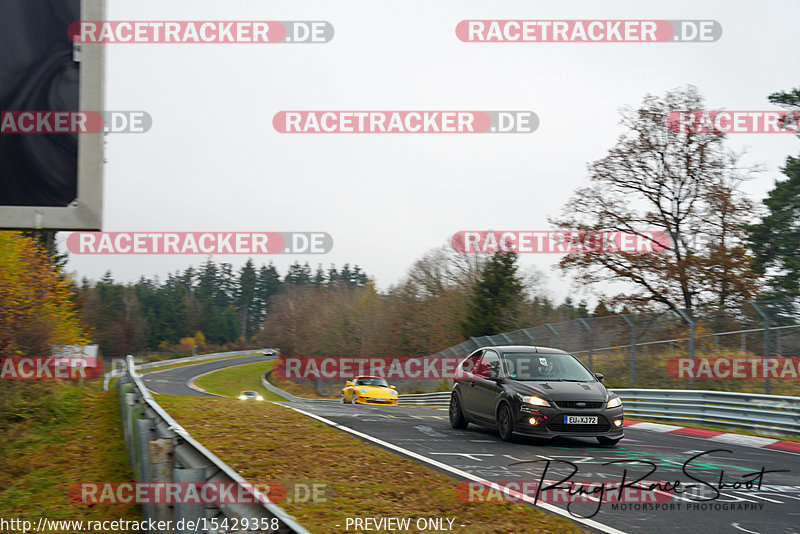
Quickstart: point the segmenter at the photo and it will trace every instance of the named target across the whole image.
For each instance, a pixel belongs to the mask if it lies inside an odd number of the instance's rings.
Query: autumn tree
[[[626,289],[610,297],[597,290],[607,304],[628,306],[632,309],[646,309],[661,306],[671,309],[684,309],[693,314],[701,304],[724,309],[752,298],[758,289],[758,277],[752,270],[752,257],[744,245],[743,227],[751,213],[751,205],[737,187],[753,170],[739,167],[736,155],[725,149],[723,134],[677,134],[666,129],[666,119],[671,111],[705,109],[703,99],[695,87],[690,87],[668,92],[663,99],[648,94],[639,108],[623,110],[621,122],[626,129],[606,156],[589,166],[589,185],[579,188],[563,208],[562,216],[550,219],[560,229],[587,232],[622,232],[636,235],[656,248],[663,247],[663,252],[566,254],[559,263],[561,270],[576,275],[577,282],[595,287],[612,282],[622,282]],[[661,232],[669,238],[649,237],[648,232]]]
[[[53,344],[84,344],[90,341],[79,319],[75,303],[72,282],[61,275],[48,256],[35,240],[24,236],[20,232],[0,232],[0,356],[28,356],[33,357],[50,356]]]

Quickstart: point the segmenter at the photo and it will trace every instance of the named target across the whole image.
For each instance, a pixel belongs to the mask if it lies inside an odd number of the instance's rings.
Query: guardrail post
[[[578,318],[579,322],[587,329],[589,333],[588,354],[588,366],[591,371],[593,368],[593,329],[590,324],[586,319],[582,318]]]
[[[158,483],[169,483],[173,481],[173,440],[169,438],[161,438],[149,441],[150,471],[150,476],[151,482]],[[172,515],[170,508],[171,504],[161,503],[154,503],[153,508],[154,520],[165,524],[172,519]],[[171,534],[171,530],[156,531],[162,534]]]
[[[177,503],[174,507],[174,520],[176,527],[175,534],[197,534],[197,529],[187,529],[187,523],[200,524],[200,520],[205,517],[205,504],[191,504]],[[175,468],[173,472],[176,482],[183,483],[201,483],[205,481],[205,468],[199,468],[189,469]]]
[[[763,352],[762,357],[765,361],[770,355],[770,335],[771,325],[768,317],[761,307],[754,302],[750,302],[751,306],[755,309],[762,319],[763,327]],[[770,394],[770,382],[769,378],[765,376],[764,383],[764,390],[765,394]]]
[[[631,330],[630,358],[629,369],[629,377],[630,387],[635,387],[636,369],[636,350],[637,334],[635,324],[625,315],[621,315],[621,316],[629,326]]]
[[[151,482],[150,441],[156,438],[153,419],[142,418],[135,421],[136,433],[136,438],[135,443],[138,454],[138,464],[139,470],[138,474],[140,482]],[[153,503],[142,503],[143,516],[146,520],[155,519]]]

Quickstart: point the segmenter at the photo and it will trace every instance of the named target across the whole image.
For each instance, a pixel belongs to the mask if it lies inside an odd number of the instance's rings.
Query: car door
[[[473,353],[460,364],[461,368],[458,377],[460,397],[463,411],[469,417],[473,416],[474,412],[474,408],[472,403],[473,393],[476,379],[474,372],[482,356],[483,350],[481,349]]]
[[[473,412],[475,416],[487,421],[494,421],[495,417],[494,411],[497,397],[502,389],[502,388],[496,381],[488,379],[489,372],[493,372],[502,377],[500,366],[500,360],[499,355],[495,350],[487,349],[476,367],[474,374],[475,376],[474,387],[471,387]]]

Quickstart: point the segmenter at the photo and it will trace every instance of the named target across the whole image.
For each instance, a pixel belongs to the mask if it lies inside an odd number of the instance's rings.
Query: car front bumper
[[[596,409],[567,409],[556,407],[540,407],[523,404],[516,409],[515,432],[528,435],[549,438],[560,436],[589,437],[607,437],[613,439],[621,438],[623,435],[624,419],[622,406],[614,408]],[[565,416],[584,416],[597,417],[597,424],[573,424],[565,422]]]

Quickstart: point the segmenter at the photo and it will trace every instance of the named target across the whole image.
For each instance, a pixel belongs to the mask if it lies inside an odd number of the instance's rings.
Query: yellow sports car
[[[397,406],[398,395],[395,386],[390,386],[384,378],[371,376],[358,376],[351,381],[347,381],[342,392],[342,403],[349,404],[391,405]]]

